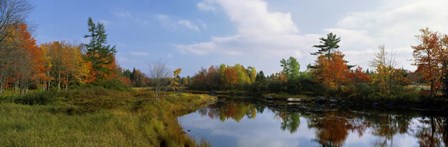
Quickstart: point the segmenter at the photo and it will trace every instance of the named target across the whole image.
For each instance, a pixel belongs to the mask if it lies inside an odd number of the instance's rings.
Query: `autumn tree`
[[[342,85],[348,80],[347,76],[349,72],[349,69],[344,59],[344,54],[338,51],[337,51],[332,54],[328,57],[324,55],[319,56],[316,62],[316,68],[314,71],[315,76],[317,79],[319,81],[326,87],[331,90],[336,90],[340,92],[341,92]]]
[[[248,71],[243,65],[239,64],[236,64],[232,67],[236,69],[238,77],[239,86],[242,86],[247,85],[252,83],[252,80],[249,75]],[[254,78],[255,80],[255,77]]]
[[[231,87],[233,88],[238,82],[238,72],[236,68],[230,67],[231,68],[227,68],[224,72],[225,76],[225,83]]]
[[[207,69],[202,69],[192,77],[194,79],[190,85],[191,85],[193,89],[208,90],[214,90],[235,89],[241,89],[245,88],[256,81],[257,76],[257,72],[255,67],[250,66],[246,68],[240,64],[236,64],[232,66],[221,64],[219,67],[211,66]]]
[[[95,24],[93,20],[90,17],[88,20],[88,28],[89,34],[85,35],[84,38],[90,38],[90,42],[87,44],[83,44],[86,50],[86,54],[93,67],[92,75],[93,75],[96,81],[107,80],[112,79],[116,76],[116,72],[118,68],[115,62],[115,55],[116,51],[115,46],[111,46],[107,44],[107,36],[104,25],[100,23]]]
[[[207,87],[206,82],[207,70],[203,68],[202,68],[192,77],[192,81],[190,83],[190,88],[195,89],[202,90],[206,90]]]
[[[139,69],[133,68],[132,73],[130,70],[129,73],[129,77],[133,86],[137,87],[141,87],[148,86],[150,81],[149,82],[149,78],[141,71]]]
[[[84,60],[83,55],[81,49],[81,45],[71,44],[66,42],[60,41],[55,42],[40,44],[40,47],[44,53],[45,65],[48,70],[45,74],[49,77],[46,83],[47,87],[55,86],[59,90],[63,89],[67,90],[71,85],[80,85],[87,84],[93,82],[89,75],[91,71],[91,67],[90,62]]]
[[[414,49],[413,53],[414,59],[414,63],[417,67],[417,72],[421,74],[423,78],[430,87],[430,91],[429,96],[434,97],[441,86],[442,85],[441,80],[443,76],[443,72],[442,67],[447,65],[443,65],[446,58],[445,54],[446,51],[442,50],[440,39],[440,33],[431,31],[427,28],[425,28],[420,30],[421,34],[416,36],[420,43],[421,44],[411,47]]]
[[[362,67],[358,66],[356,69],[351,71],[348,77],[349,77],[350,82],[357,83],[367,83],[371,81],[371,79],[368,74],[367,74],[363,71]]]
[[[222,86],[222,81],[220,76],[219,69],[218,70],[215,66],[211,66],[207,69],[206,80],[206,85],[208,88],[208,90],[216,90],[221,88]]]
[[[392,91],[393,81],[393,76],[395,69],[395,67],[394,67],[396,63],[394,55],[390,53],[386,52],[385,47],[386,46],[382,45],[378,47],[379,51],[375,54],[373,61],[371,61],[371,65],[374,69],[375,67],[375,72],[373,82],[379,87],[380,93],[387,95]]]
[[[10,76],[14,61],[14,60],[18,58],[14,58],[17,53],[17,45],[18,43],[15,38],[11,35],[4,39],[4,40],[0,45],[0,93],[2,93],[4,88],[8,86],[8,83],[10,79],[9,76]],[[13,32],[16,27],[17,26],[10,26],[7,28],[12,30]]]
[[[4,42],[2,44],[7,50],[2,58],[3,60],[1,65],[2,71],[0,77],[0,85],[1,87],[5,86],[5,83],[13,83],[14,87],[19,90],[22,95],[28,88],[32,84],[39,85],[45,78],[45,69],[43,65],[43,61],[42,54],[41,50],[37,46],[35,40],[29,31],[26,24],[19,24],[17,25],[12,25],[7,28],[12,30],[8,32],[12,33],[8,37],[4,38]],[[7,55],[10,58],[6,58]]]
[[[257,73],[256,68],[254,67],[250,66],[246,69],[247,75],[248,75],[250,80],[250,84],[256,81]]]
[[[16,38],[17,36],[17,30],[20,29],[19,26],[25,23],[29,12],[32,8],[27,0],[1,0],[0,3],[0,93],[2,92],[5,86],[7,86],[8,74],[12,73],[10,69],[11,69],[12,63],[18,63],[13,60],[19,59],[15,55],[26,55],[17,53],[21,51],[17,49],[19,42]],[[27,62],[24,59],[19,62]]]
[[[180,90],[181,85],[181,81],[180,74],[182,71],[182,69],[181,68],[177,68],[177,69],[173,71],[173,77],[171,79],[171,86],[174,91],[176,91]]]

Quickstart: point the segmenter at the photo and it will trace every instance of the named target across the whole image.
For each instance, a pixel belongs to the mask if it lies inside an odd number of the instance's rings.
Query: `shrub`
[[[103,80],[96,83],[95,85],[103,87],[107,89],[118,90],[122,90],[120,91],[127,90],[129,89],[129,85],[125,85],[127,84],[121,82],[120,80],[116,79],[113,79],[109,80]]]
[[[34,105],[44,105],[52,102],[55,100],[54,93],[50,91],[46,91],[44,92],[40,92],[30,93],[22,96],[18,96],[14,98],[13,98],[15,103],[19,104]]]

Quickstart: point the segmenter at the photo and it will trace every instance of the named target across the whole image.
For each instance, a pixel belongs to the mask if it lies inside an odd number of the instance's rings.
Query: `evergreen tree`
[[[260,71],[257,75],[256,77],[256,81],[263,81],[267,78],[266,77],[263,71]]]
[[[317,52],[313,53],[310,54],[319,56],[322,55],[326,56],[329,61],[337,48],[341,47],[337,44],[341,41],[341,38],[336,36],[336,35],[337,34],[329,33],[326,38],[321,37],[320,40],[319,38],[321,44],[320,45],[316,45],[312,46],[315,48],[319,48],[319,50]],[[347,67],[350,69],[356,65],[348,65]],[[311,68],[316,68],[313,66],[311,66]],[[348,63],[348,61],[344,61],[347,63]]]
[[[315,48],[319,48],[319,50],[317,52],[313,53],[310,54],[312,55],[326,55],[329,60],[332,53],[332,50],[338,49],[340,46],[337,44],[339,43],[341,39],[334,34],[333,33],[329,33],[328,35],[327,33],[327,38],[320,37],[320,45],[316,45],[312,46]]]
[[[88,23],[88,28],[89,34],[85,35],[84,38],[90,38],[90,42],[87,44],[83,44],[87,52],[86,53],[88,59],[91,63],[95,78],[96,81],[106,79],[111,77],[115,72],[115,55],[116,51],[115,46],[111,46],[107,44],[107,36],[104,25],[100,23],[95,24],[93,20],[89,16]]]

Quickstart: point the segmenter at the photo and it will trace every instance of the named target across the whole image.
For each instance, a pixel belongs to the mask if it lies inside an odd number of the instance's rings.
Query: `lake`
[[[401,146],[405,147],[418,146],[448,146],[448,118],[445,113],[422,111],[374,110],[365,110],[367,109],[350,110],[342,108],[332,108],[323,104],[318,107],[307,107],[300,104],[274,103],[275,104],[252,100],[221,100],[221,101],[178,118],[179,122],[187,133],[193,138],[197,140],[204,140],[216,147],[269,147],[298,146],[346,146],[350,147],[369,146]]]

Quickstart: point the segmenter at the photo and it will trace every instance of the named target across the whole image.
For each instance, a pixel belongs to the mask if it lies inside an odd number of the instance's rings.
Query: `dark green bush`
[[[44,105],[52,102],[55,100],[54,93],[50,91],[46,91],[42,92],[37,92],[31,93],[21,96],[16,96],[13,98],[15,103],[19,104],[34,105]]]
[[[127,90],[130,88],[129,86],[123,83],[117,79],[113,79],[109,80],[105,80],[99,81],[94,85],[99,86],[106,88],[107,89],[118,90],[122,91]]]

